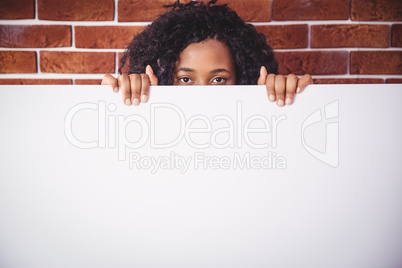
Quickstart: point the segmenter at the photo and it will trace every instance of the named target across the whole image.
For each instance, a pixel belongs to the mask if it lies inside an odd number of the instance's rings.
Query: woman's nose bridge
[[[205,78],[200,78],[196,83],[196,85],[204,86],[205,85],[210,85],[209,79]]]

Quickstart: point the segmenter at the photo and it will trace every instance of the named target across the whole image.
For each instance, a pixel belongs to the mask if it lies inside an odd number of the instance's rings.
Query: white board
[[[293,105],[281,108],[268,101],[264,87],[256,86],[182,87],[152,87],[150,101],[137,107],[123,105],[120,94],[115,94],[106,86],[0,86],[0,267],[278,267],[400,267],[402,263],[402,176],[400,165],[401,141],[402,85],[313,85],[297,97]]]

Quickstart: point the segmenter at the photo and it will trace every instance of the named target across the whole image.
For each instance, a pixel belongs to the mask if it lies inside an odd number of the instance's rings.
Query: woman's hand
[[[286,77],[282,75],[269,74],[264,66],[262,66],[260,72],[260,76],[257,83],[259,85],[266,85],[267,92],[268,98],[271,102],[276,101],[277,105],[280,106],[289,105],[293,103],[295,93],[301,93],[306,86],[313,83],[312,77],[307,74],[303,76],[299,79],[296,75],[290,74]]]
[[[149,93],[149,89],[150,85],[158,85],[158,80],[149,64],[146,68],[145,73],[141,74],[120,75],[117,79],[109,74],[105,74],[102,81],[101,85],[110,85],[114,92],[118,92],[120,87],[122,93],[123,101],[126,105],[134,105],[138,106],[142,102],[144,103],[148,101]]]

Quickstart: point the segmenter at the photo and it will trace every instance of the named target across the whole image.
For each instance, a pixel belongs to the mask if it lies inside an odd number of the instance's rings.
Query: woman
[[[115,92],[121,89],[125,105],[137,105],[148,100],[150,85],[266,85],[269,101],[276,101],[279,106],[293,103],[294,93],[300,93],[306,85],[313,83],[310,75],[305,75],[301,78],[291,74],[286,77],[277,73],[277,63],[272,49],[268,46],[264,35],[256,31],[253,25],[245,23],[236,13],[225,5],[215,5],[217,0],[206,3],[195,1],[185,4],[176,3],[167,7],[173,8],[159,17],[142,32],[134,37],[123,56],[119,70],[120,75],[117,79],[109,74],[105,74],[102,85],[111,85]],[[129,68],[129,75],[121,74],[121,69],[127,63]]]

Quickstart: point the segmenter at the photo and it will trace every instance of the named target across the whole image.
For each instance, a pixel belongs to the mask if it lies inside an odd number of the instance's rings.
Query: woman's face
[[[214,39],[208,39],[199,43],[193,43],[188,46],[180,53],[175,67],[174,78],[174,85],[236,85],[236,77],[235,66],[228,47],[224,44]]]

